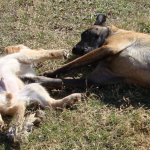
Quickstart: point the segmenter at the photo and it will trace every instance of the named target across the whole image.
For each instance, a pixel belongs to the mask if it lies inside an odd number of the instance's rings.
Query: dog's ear
[[[95,25],[105,25],[105,23],[107,16],[105,14],[101,13],[100,12],[97,16],[96,20],[94,24]]]

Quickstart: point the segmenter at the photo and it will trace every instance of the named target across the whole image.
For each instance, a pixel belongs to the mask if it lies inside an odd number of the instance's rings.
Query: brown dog
[[[51,73],[52,72],[47,72],[43,73],[44,76],[51,77],[57,77],[62,74],[74,69],[91,64],[95,62],[99,62],[95,70],[85,79],[55,79],[55,83],[60,83],[56,84],[59,88],[62,84],[71,87],[80,87],[93,86],[91,85],[98,86],[102,86],[110,84],[118,83],[123,82],[138,85],[144,87],[150,87],[150,35],[142,33],[120,29],[112,25],[105,25],[106,17],[104,14],[99,14],[94,25],[89,28],[81,34],[81,40],[73,49],[73,54],[84,55],[66,64],[60,68]],[[32,78],[32,82],[38,82],[42,79],[40,77],[37,79]],[[51,85],[51,79],[49,79],[47,83],[43,80],[43,84]],[[54,84],[54,79],[53,82]]]

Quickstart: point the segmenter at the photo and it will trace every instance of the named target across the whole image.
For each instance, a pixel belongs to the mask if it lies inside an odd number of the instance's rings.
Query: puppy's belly
[[[14,94],[18,92],[19,90],[19,86],[17,82],[13,76],[9,75],[4,75],[6,76],[1,77],[0,82],[0,92],[1,94],[8,93],[13,93]]]

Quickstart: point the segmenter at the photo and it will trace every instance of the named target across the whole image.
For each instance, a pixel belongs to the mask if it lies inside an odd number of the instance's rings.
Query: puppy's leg
[[[18,101],[26,102],[26,104],[30,103],[32,101],[35,103],[39,103],[41,106],[45,108],[47,106],[49,106],[53,108],[62,107],[66,106],[64,105],[68,105],[72,104],[81,99],[81,94],[79,93],[72,94],[62,99],[58,100],[56,100],[50,97],[48,93],[43,87],[36,83],[32,83],[32,84],[27,85],[20,91],[18,93],[16,99],[17,97]]]
[[[77,58],[74,60],[64,65],[60,68],[59,68],[53,72],[51,72],[47,71],[41,74],[42,75],[48,77],[59,77],[60,75],[65,73],[71,70],[76,69],[80,67],[82,67],[93,63],[96,62],[100,61],[110,56],[111,55],[113,55],[113,50],[109,49],[109,47],[107,46],[103,46],[90,52],[78,58]]]
[[[54,100],[54,99],[50,101],[52,101],[51,104],[52,108],[56,109],[57,108],[62,108],[66,106],[66,105],[70,105],[69,106],[75,103],[76,103],[76,102],[81,100],[81,93],[76,93],[72,94],[63,98],[58,100]]]
[[[68,53],[67,51],[63,49],[57,50],[47,50],[41,49],[37,50],[33,50],[29,48],[22,45],[17,45],[19,46],[10,46],[5,48],[8,55],[9,54],[10,54],[18,52],[17,55],[14,55],[15,58],[19,60],[19,62],[24,63],[28,63],[26,64],[37,62],[42,60],[57,59],[62,59],[67,57],[67,53]]]
[[[28,50],[32,50],[32,49],[29,48],[21,44],[20,45],[8,46],[5,48],[6,53],[9,54],[20,52],[20,50],[24,49]],[[36,49],[33,49],[36,50],[44,50],[40,48]]]
[[[16,105],[17,111],[17,123],[21,123],[22,120],[24,116],[25,112],[25,103],[23,102],[21,102]]]
[[[65,50],[42,50],[38,51],[34,50],[30,50],[26,51],[27,50],[21,50],[20,52],[20,56],[19,54],[17,59],[21,62],[24,63],[29,63],[27,64],[37,62],[44,60],[57,59],[63,59],[65,56]]]
[[[25,102],[21,101],[20,103],[19,101],[17,102],[14,104],[15,103],[9,104],[8,105],[8,106],[5,110],[4,114],[7,115],[13,115],[17,113],[17,117],[16,124],[20,124],[24,116],[25,110]],[[19,98],[17,94],[18,100]]]
[[[16,105],[14,105],[10,107],[9,107],[7,111],[10,113],[8,114],[13,113],[11,114],[15,113],[13,114],[17,113],[17,117],[14,123],[14,125],[12,125],[9,129],[8,134],[7,132],[7,137],[12,140],[15,141],[18,136],[18,134],[23,127],[22,125],[23,121],[23,119],[25,111],[25,103],[23,102],[17,102]]]

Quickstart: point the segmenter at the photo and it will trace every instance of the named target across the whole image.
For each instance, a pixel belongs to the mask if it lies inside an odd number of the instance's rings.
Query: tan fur
[[[124,82],[129,82],[127,83],[135,84],[146,87],[150,87],[150,76],[149,69],[150,71],[150,66],[148,66],[150,59],[146,58],[150,55],[150,35],[141,33],[139,33],[132,31],[128,31],[121,29],[118,28],[114,26],[108,26],[108,27],[110,31],[110,35],[106,40],[103,46],[88,53],[63,66],[62,68],[67,68],[68,70],[71,69],[87,65],[95,61],[100,61],[100,63],[101,67],[97,67],[91,74],[88,78],[91,80],[97,80],[97,82],[102,82],[99,80],[103,80],[105,78],[106,82],[104,81],[101,85],[109,84],[113,83],[113,78],[116,77],[122,77]],[[104,74],[108,75],[110,80],[112,77],[112,82],[107,83],[107,76],[104,76]],[[96,26],[92,27],[96,29]],[[105,73],[103,74],[104,71]]]
[[[110,84],[118,83],[123,82],[150,88],[150,35],[148,34],[140,33],[132,31],[123,30],[118,28],[113,25],[105,25],[105,21],[106,17],[104,14],[99,14],[99,15],[94,26],[92,26],[83,32],[85,38],[82,37],[80,42],[72,49],[75,54],[76,50],[79,54],[80,50],[82,53],[91,46],[92,47],[90,42],[94,43],[94,39],[98,38],[102,39],[103,35],[108,35],[104,37],[104,41],[100,47],[95,49],[72,61],[64,65],[60,68],[52,72],[48,71],[40,75],[48,77],[57,77],[62,74],[74,69],[91,64],[95,62],[99,62],[95,70],[85,79],[76,80],[79,82],[74,86],[76,87],[95,86],[102,86]],[[63,85],[72,87],[76,83],[73,79]],[[90,32],[90,34],[84,34]],[[62,81],[65,83],[65,80]],[[93,35],[93,40],[92,38],[91,38]],[[97,31],[97,37],[96,33]]]
[[[141,33],[139,33],[132,31],[128,31],[121,29],[118,28],[114,26],[108,26],[108,27],[110,31],[110,35],[106,40],[102,47],[99,48],[94,50],[89,53],[86,54],[65,65],[68,68],[74,68],[74,66],[84,66],[93,62],[94,61],[100,61],[99,65],[101,65],[101,67],[97,67],[89,77],[89,79],[94,80],[94,78],[97,79],[97,82],[100,82],[100,85],[110,84],[113,83],[113,78],[116,77],[120,77],[124,78],[123,81],[128,83],[135,84],[146,87],[150,87],[150,73],[149,75],[150,66],[148,66],[150,59],[146,58],[146,54],[148,58],[149,54],[150,56],[150,35]],[[109,77],[110,80],[112,77],[112,82],[107,83]],[[105,81],[99,81],[104,79],[105,77]],[[102,73],[105,72],[104,74]]]

